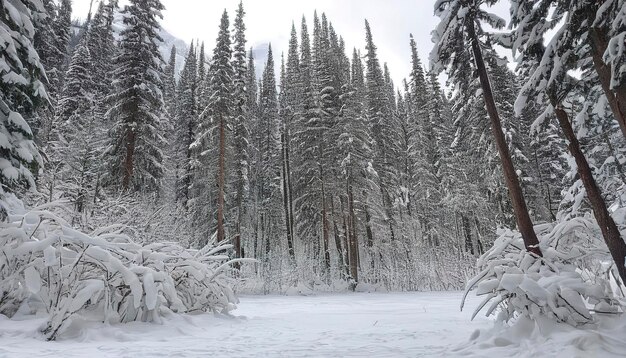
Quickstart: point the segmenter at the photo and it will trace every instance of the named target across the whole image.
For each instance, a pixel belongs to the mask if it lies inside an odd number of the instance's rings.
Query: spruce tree
[[[196,157],[198,168],[195,173],[194,181],[207,181],[205,167],[211,163],[216,163],[214,178],[208,178],[213,185],[209,185],[209,191],[215,191],[214,196],[207,192],[194,192],[196,198],[200,195],[210,195],[209,206],[214,201],[217,242],[222,241],[226,238],[225,221],[225,200],[227,168],[226,158],[232,154],[232,147],[229,143],[231,134],[227,127],[233,126],[231,109],[233,101],[233,69],[231,61],[232,54],[228,15],[225,10],[221,19],[218,36],[211,63],[209,85],[211,96],[208,100],[208,104],[200,114],[200,122],[198,126],[196,139],[192,146],[197,153]],[[207,203],[206,199],[197,203]]]
[[[568,145],[569,150],[575,161],[578,174],[583,184],[597,222],[600,227],[604,240],[615,263],[622,281],[626,282],[626,243],[609,211],[601,190],[575,131],[568,111],[572,109],[579,93],[570,93],[580,83],[568,73],[567,64],[579,60],[580,52],[576,51],[577,43],[574,33],[587,18],[588,7],[575,7],[564,19],[562,27],[545,47],[535,34],[542,30],[537,16],[543,9],[531,9],[525,4],[513,4],[513,24],[517,25],[515,43],[523,53],[522,69],[531,73],[518,98],[517,108],[526,107],[529,97],[544,102],[554,112]],[[530,36],[525,31],[534,31]],[[620,120],[618,115],[615,119]]]
[[[249,89],[246,85],[248,73],[246,47],[245,26],[244,19],[245,13],[242,2],[240,2],[237,11],[234,23],[234,38],[232,63],[233,71],[233,100],[232,105],[233,109],[232,118],[234,126],[233,140],[234,144],[234,151],[231,165],[233,169],[230,180],[235,191],[233,196],[234,208],[232,215],[234,219],[232,224],[234,235],[233,243],[236,257],[242,257],[242,248],[241,243],[242,227],[248,224],[245,211],[248,205],[249,193],[249,150],[248,93]]]
[[[191,146],[194,141],[198,124],[199,100],[200,92],[197,74],[197,63],[195,47],[192,42],[189,48],[181,74],[179,84],[177,88],[177,106],[176,117],[173,125],[176,139],[174,152],[177,159],[176,170],[176,200],[187,206],[190,198],[189,190],[192,184],[191,182],[193,174],[192,155]]]
[[[292,24],[291,34],[284,75],[284,77],[281,81],[281,102],[280,115],[282,124],[281,129],[282,164],[283,192],[283,203],[284,207],[288,250],[290,258],[295,265],[295,260],[294,239],[295,241],[294,222],[293,189],[292,167],[293,153],[293,145],[292,141],[294,128],[297,116],[299,116],[302,110],[300,100],[302,96],[302,89],[300,79],[300,65],[298,49],[298,42],[295,24]]]
[[[99,155],[97,146],[98,138],[103,134],[99,129],[103,127],[98,121],[95,109],[95,101],[96,87],[93,80],[91,67],[93,63],[88,48],[84,42],[89,39],[85,36],[72,56],[67,72],[64,76],[65,80],[64,87],[60,94],[56,121],[57,125],[52,136],[55,140],[50,155],[55,159],[51,161],[52,170],[58,169],[55,179],[61,182],[61,190],[71,201],[77,214],[72,218],[75,220],[80,217],[86,206],[89,193],[94,189],[97,170],[97,159]]]
[[[170,52],[170,56],[167,64],[164,70],[163,77],[163,93],[165,105],[166,110],[169,118],[173,121],[176,114],[177,93],[176,86],[176,80],[175,76],[176,72],[176,64],[177,50],[175,46],[173,45]]]
[[[115,59],[114,83],[116,91],[108,97],[112,106],[107,113],[113,122],[113,127],[110,132],[111,140],[109,151],[110,183],[120,187],[124,190],[139,191],[151,191],[158,190],[164,173],[162,148],[166,147],[162,132],[163,109],[162,86],[162,68],[163,62],[157,44],[162,41],[158,34],[159,28],[158,20],[162,17],[161,12],[164,8],[159,0],[132,0],[123,10],[125,28],[120,34],[120,53]]]
[[[395,128],[392,121],[387,88],[385,84],[383,72],[378,59],[369,24],[366,19],[365,23],[366,35],[366,65],[365,69],[366,83],[366,112],[376,144],[376,159],[374,163],[374,169],[377,173],[385,212],[384,218],[389,229],[389,234],[392,240],[395,239],[393,217],[393,204],[394,200],[393,193],[398,175],[393,162],[398,156],[394,146]]]
[[[37,173],[38,168],[41,163],[41,158],[33,140],[33,135],[30,127],[24,117],[29,118],[38,104],[47,99],[45,88],[39,78],[44,75],[44,69],[40,62],[33,44],[34,37],[33,22],[36,17],[46,16],[46,14],[33,11],[27,6],[29,2],[20,0],[16,2],[0,2],[0,30],[7,35],[3,37],[6,46],[0,47],[0,139],[0,161],[2,168],[0,175],[1,192],[12,191],[22,188],[31,188],[35,185],[33,173]]]
[[[452,81],[458,80],[459,68],[470,66],[471,62],[461,63],[462,59],[456,52],[462,42],[468,42],[471,46],[473,59],[482,89],[482,96],[491,121],[491,127],[502,164],[505,179],[509,192],[518,227],[522,235],[527,251],[541,257],[538,240],[532,224],[514,165],[512,161],[503,131],[500,117],[495,102],[481,47],[481,38],[484,34],[480,21],[487,21],[493,28],[503,28],[503,20],[479,8],[483,3],[492,4],[494,0],[439,0],[435,5],[435,13],[442,19],[433,35],[435,46],[431,54],[431,62],[436,65],[436,69],[440,71],[445,67],[449,69],[448,73]]]

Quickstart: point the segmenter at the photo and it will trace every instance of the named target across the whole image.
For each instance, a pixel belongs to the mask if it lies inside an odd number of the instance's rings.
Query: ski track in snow
[[[470,294],[465,311],[459,312],[461,292],[438,292],[434,293],[367,293],[302,296],[244,296],[235,312],[236,318],[221,318],[207,314],[172,316],[162,325],[137,322],[121,325],[105,325],[97,323],[77,323],[83,330],[69,331],[57,342],[45,342],[37,332],[44,319],[31,319],[24,321],[11,321],[0,315],[0,357],[249,357],[434,357],[455,355],[468,357],[523,356],[556,356],[607,357],[584,349],[587,344],[572,347],[571,343],[589,341],[592,349],[596,338],[573,331],[564,342],[550,340],[531,342],[506,340],[490,338],[488,331],[494,323],[480,315],[472,322],[469,318],[479,299]],[[483,339],[470,340],[470,336],[475,335],[480,328]],[[560,343],[571,347],[559,347]]]

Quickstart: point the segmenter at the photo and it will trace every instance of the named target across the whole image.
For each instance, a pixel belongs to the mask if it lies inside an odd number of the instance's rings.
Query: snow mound
[[[556,322],[548,317],[541,317],[534,320],[527,318],[521,318],[510,326],[497,325],[489,329],[477,329],[471,336],[469,340],[450,350],[448,354],[469,357],[610,357],[622,357],[626,349],[626,321],[625,317],[604,316],[593,323],[582,328]]]
[[[545,257],[539,258],[527,252],[520,234],[509,230],[501,231],[492,248],[477,261],[481,271],[477,276],[468,282],[465,295],[472,289],[476,289],[476,295],[485,297],[474,312],[472,318],[486,307],[486,315],[497,315],[497,321],[514,323],[518,320],[542,320],[547,319],[577,327],[595,322],[595,314],[621,314],[623,307],[617,297],[615,268],[605,264],[610,260],[605,246],[598,237],[599,229],[595,221],[582,217],[578,217],[560,223],[539,225],[535,227],[540,239],[540,247]]]
[[[68,223],[50,212],[36,209],[27,210],[13,194],[0,193],[0,206],[6,210],[7,219],[0,224],[0,245],[3,249],[0,258],[0,314],[10,317],[32,314],[48,317],[41,331],[47,340],[52,340],[69,328],[73,321],[87,319],[110,323],[139,321],[160,322],[162,317],[171,312],[213,312],[219,314],[228,314],[238,301],[231,288],[231,280],[224,273],[233,261],[223,254],[232,245],[208,246],[200,250],[186,249],[175,243],[156,243],[141,245],[122,234],[119,225],[99,229],[89,234],[73,230]]]

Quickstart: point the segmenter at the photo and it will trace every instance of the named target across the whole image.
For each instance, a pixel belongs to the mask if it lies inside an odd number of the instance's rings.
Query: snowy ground
[[[604,328],[615,332],[613,337],[597,332],[583,332],[572,330],[552,338],[531,337],[528,328],[516,338],[491,337],[489,330],[494,324],[480,316],[473,322],[468,321],[471,310],[459,313],[460,292],[442,293],[352,294],[308,296],[260,296],[242,297],[235,319],[218,318],[211,315],[189,315],[171,318],[163,325],[140,323],[111,326],[95,324],[80,333],[70,332],[57,342],[44,342],[37,335],[37,327],[43,320],[11,321],[0,315],[0,357],[167,357],[303,357],[408,357],[460,355],[477,357],[486,356],[524,356],[605,357],[626,351],[626,325],[623,320]],[[471,297],[468,308],[475,307],[477,300]]]

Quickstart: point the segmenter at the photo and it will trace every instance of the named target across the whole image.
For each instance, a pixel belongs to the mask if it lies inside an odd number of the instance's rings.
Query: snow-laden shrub
[[[235,308],[236,298],[231,289],[231,282],[224,273],[231,263],[223,252],[229,249],[230,244],[196,250],[186,249],[175,243],[155,243],[142,246],[121,233],[120,225],[101,229],[88,234],[74,230],[62,219],[45,210],[26,210],[20,200],[7,193],[0,203],[9,215],[0,225],[0,313],[11,317],[19,310],[44,312],[50,316],[43,332],[48,339],[54,339],[78,316],[85,316],[105,322],[153,321],[159,322],[163,314],[174,312],[204,311],[225,314]]]
[[[539,225],[535,227],[544,257],[538,258],[527,252],[520,234],[509,230],[501,230],[492,248],[479,258],[478,265],[481,272],[468,282],[461,309],[469,291],[476,289],[476,295],[485,297],[474,312],[472,318],[486,308],[486,316],[496,314],[497,321],[508,322],[522,316],[533,320],[546,317],[575,326],[591,322],[595,319],[593,313],[615,313],[622,312],[622,308],[613,291],[616,275],[613,269],[605,264],[611,260],[606,248],[599,238],[599,229],[596,223],[588,218],[578,217],[561,223]]]

